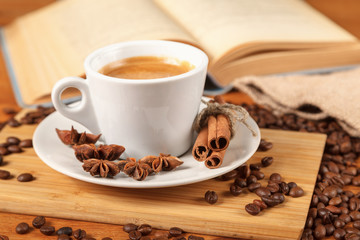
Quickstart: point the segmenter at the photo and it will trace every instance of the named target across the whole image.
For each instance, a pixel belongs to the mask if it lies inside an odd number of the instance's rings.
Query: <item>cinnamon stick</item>
[[[230,140],[231,136],[230,125],[228,118],[228,117],[222,114],[220,114],[215,117],[216,116],[210,116],[208,119],[208,145],[211,150],[216,151],[220,151],[224,150],[228,147]],[[220,102],[218,103],[222,104],[226,102],[220,97],[216,95],[215,101]]]
[[[192,150],[192,154],[194,158],[198,161],[205,161],[206,158],[210,155],[212,151],[208,148],[207,143],[208,143],[207,139],[208,137],[208,128],[206,127],[204,127],[200,132],[198,135]]]
[[[211,155],[206,159],[204,163],[207,168],[214,169],[220,167],[222,164],[224,156],[226,152],[226,150],[225,150],[217,152],[213,151]]]

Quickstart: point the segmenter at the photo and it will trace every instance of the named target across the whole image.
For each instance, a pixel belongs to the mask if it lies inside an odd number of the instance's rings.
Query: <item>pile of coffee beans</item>
[[[279,173],[271,173],[267,186],[263,186],[258,180],[261,180],[265,178],[265,174],[261,170],[261,168],[268,167],[274,162],[274,158],[270,156],[267,156],[262,158],[260,163],[255,163],[248,165],[246,162],[236,169],[225,174],[217,178],[218,180],[225,181],[233,179],[235,180],[230,186],[230,193],[234,196],[238,196],[247,189],[248,191],[256,194],[262,200],[255,199],[250,203],[245,206],[245,211],[252,215],[258,215],[263,210],[269,207],[273,207],[284,202],[285,200],[285,195],[293,197],[300,197],[304,195],[303,189],[293,182],[288,183],[284,181]],[[213,204],[217,201],[217,194],[213,191],[208,191],[205,195],[205,200],[209,203]],[[272,143],[262,139],[258,151],[269,151],[272,147]],[[216,198],[216,201],[212,200]]]
[[[356,138],[352,137],[348,134],[337,124],[335,120],[330,118],[317,121],[308,120],[292,114],[288,114],[280,116],[275,116],[271,111],[256,105],[243,105],[261,128],[265,128],[291,130],[306,132],[315,132],[327,134],[327,139],[325,148],[313,195],[312,200],[304,230],[301,239],[321,239],[332,235],[336,240],[341,239],[360,239],[360,192],[350,190],[355,188],[350,186],[360,186],[360,171],[357,167],[356,161],[360,153],[360,138]],[[292,194],[299,195],[299,189],[295,188]]]
[[[23,151],[22,147],[23,148],[31,148],[32,146],[32,141],[31,139],[27,139],[21,140],[17,137],[13,136],[9,136],[6,140],[6,142],[0,143],[0,156],[5,156],[14,153],[19,153]]]
[[[19,153],[23,152],[23,148],[30,148],[34,145],[32,145],[32,141],[31,139],[27,139],[21,140],[17,137],[15,136],[8,136],[5,142],[0,143],[0,166],[3,165],[4,157],[4,156],[9,155],[15,153]],[[34,179],[31,173],[23,173],[18,176],[17,179],[20,182],[26,182],[31,181]],[[9,179],[11,177],[11,173],[9,171],[2,169],[0,169],[0,179],[5,180],[5,179]]]
[[[144,224],[138,225],[132,223],[128,223],[123,226],[123,231],[127,233],[130,240],[170,240],[168,239],[177,240],[204,240],[204,238],[199,236],[191,235],[185,236],[185,231],[178,227],[172,227],[167,231],[163,231],[153,230],[152,226],[148,224]],[[44,216],[38,216],[33,219],[32,224],[33,228],[26,222],[22,222],[18,224],[15,228],[15,232],[22,235],[30,233],[32,229],[34,228],[39,230],[43,235],[50,236],[57,236],[57,240],[67,240],[71,239],[82,240],[96,240],[92,237],[83,229],[78,229],[74,230],[68,226],[62,227],[56,230],[55,227],[48,224]],[[4,235],[0,235],[0,240],[8,240],[9,238]],[[104,237],[100,240],[112,240],[112,238],[108,237]]]
[[[3,126],[6,124],[11,127],[18,127],[22,125],[23,124],[36,124],[41,122],[44,118],[56,110],[52,107],[46,107],[40,106],[35,110],[27,113],[19,121],[13,117],[11,118],[7,121],[1,124]],[[3,111],[11,111],[11,109],[8,109],[4,108]],[[13,110],[15,111],[11,114],[7,113],[11,115],[17,111]]]

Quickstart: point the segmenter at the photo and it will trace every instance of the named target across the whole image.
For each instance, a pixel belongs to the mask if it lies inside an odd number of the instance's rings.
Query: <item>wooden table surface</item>
[[[341,26],[346,29],[354,35],[360,38],[360,1],[356,0],[307,0],[311,5],[326,15]],[[0,0],[0,25],[4,25],[18,16],[50,3],[55,0]],[[74,228],[91,229],[91,232],[101,233],[105,237],[110,232],[118,232],[118,239],[127,239],[128,235],[122,231],[122,226],[89,222],[50,218],[49,220],[56,226],[70,226]],[[10,81],[6,71],[4,60],[0,57],[0,122],[7,120],[10,117],[1,110],[8,107],[20,110],[20,108],[16,103],[11,87]],[[30,223],[34,217],[28,215],[4,213],[0,211],[0,235],[5,234],[11,239],[16,236],[15,227],[19,222],[26,222]],[[237,92],[225,94],[225,99],[235,103],[249,102],[252,100],[243,94]],[[223,239],[225,238],[214,236],[207,236],[201,235],[206,239]],[[31,239],[31,234],[25,237],[23,239]],[[0,48],[0,56],[3,54]]]

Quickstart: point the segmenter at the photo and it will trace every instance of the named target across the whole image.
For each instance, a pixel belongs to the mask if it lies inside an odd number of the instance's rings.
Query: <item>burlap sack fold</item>
[[[328,74],[310,75],[267,76],[250,76],[239,78],[234,81],[234,87],[248,94],[256,102],[274,109],[275,114],[293,113],[302,117],[314,120],[323,119],[327,117],[333,117],[351,136],[360,137],[360,68]],[[304,106],[312,106],[316,111],[309,112],[303,111]]]

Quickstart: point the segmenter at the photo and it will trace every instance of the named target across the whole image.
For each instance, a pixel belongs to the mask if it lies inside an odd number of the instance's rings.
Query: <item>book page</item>
[[[299,0],[273,0],[269,1],[265,0],[202,0],[183,0],[179,1],[169,0],[154,0],[185,29],[195,37],[208,54],[212,55],[215,61],[231,50],[242,44],[258,41],[263,42],[337,42],[355,41],[354,37],[321,14],[309,6],[306,2]]]
[[[84,71],[83,62],[86,56],[96,49],[107,45],[122,41],[150,39],[158,39],[175,40],[192,43],[196,45],[196,41],[178,26],[150,0],[62,0],[20,18],[5,28],[4,33],[8,50],[16,77],[25,101],[29,102],[31,98],[36,98],[50,93],[55,82],[64,77],[80,75]]]

